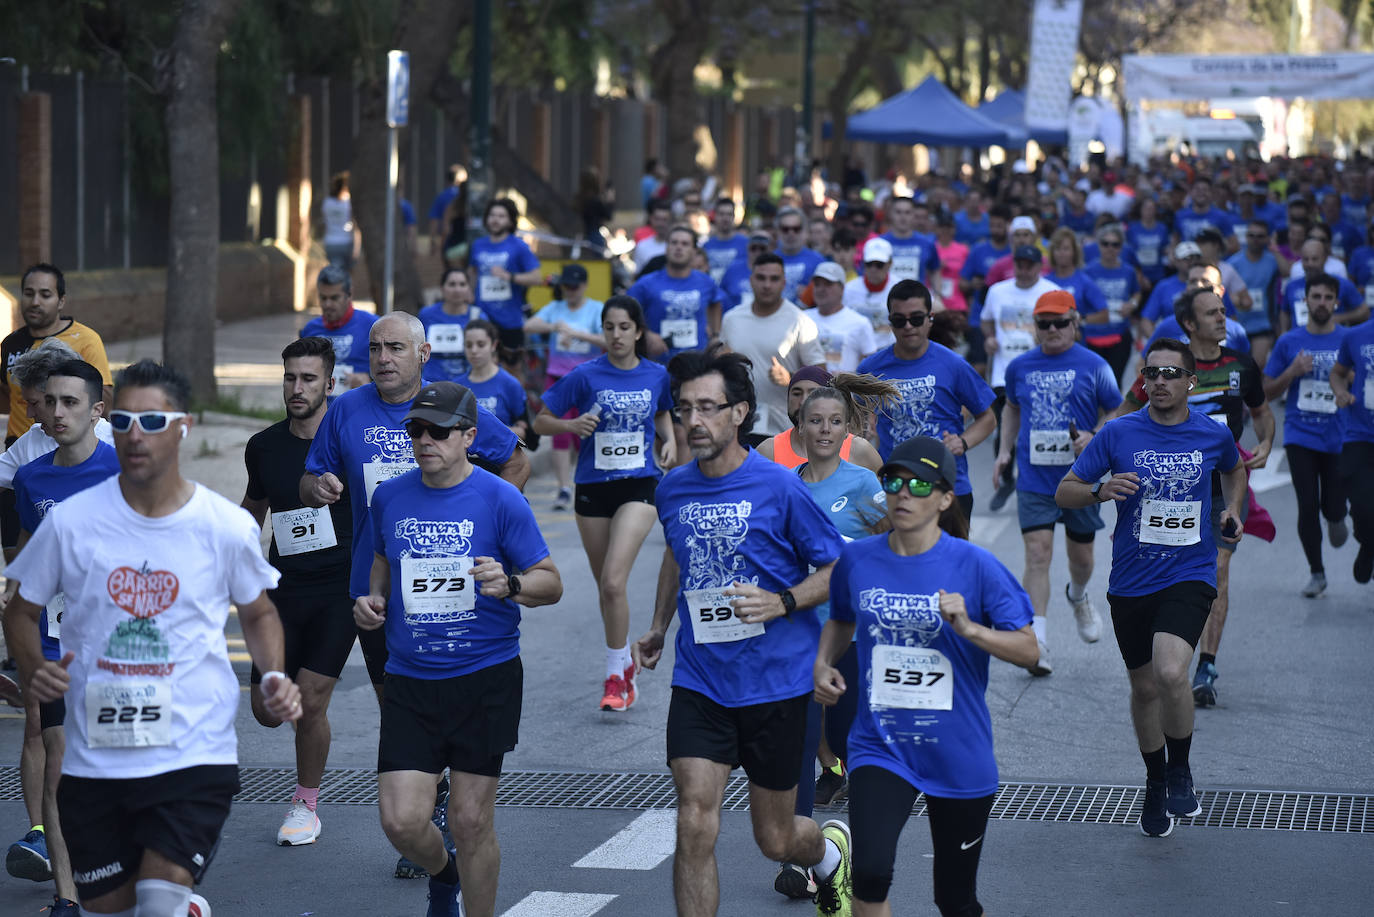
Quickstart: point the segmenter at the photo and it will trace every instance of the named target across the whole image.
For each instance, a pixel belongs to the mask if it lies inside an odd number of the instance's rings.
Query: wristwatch
[[[521,590],[521,583],[518,576],[512,574],[507,577],[508,594],[507,598],[513,598],[519,594]]]
[[[1101,491],[1105,482],[1099,481],[1091,488],[1091,493],[1097,502],[1103,502],[1103,498],[1101,496]]]
[[[796,601],[790,589],[785,589],[777,593],[781,601],[784,608],[784,615],[789,616],[797,607]]]

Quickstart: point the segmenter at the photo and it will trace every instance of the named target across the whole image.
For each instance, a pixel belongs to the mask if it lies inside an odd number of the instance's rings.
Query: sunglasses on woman
[[[915,478],[907,478],[897,475],[889,475],[882,478],[881,484],[885,492],[892,495],[897,495],[905,488],[912,497],[926,497],[930,495],[935,485],[931,482]]]

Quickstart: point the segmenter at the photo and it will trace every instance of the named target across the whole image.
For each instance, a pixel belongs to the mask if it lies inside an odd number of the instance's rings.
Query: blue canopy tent
[[[1067,145],[1067,129],[1058,129],[1028,128],[1025,123],[1025,95],[1018,90],[1006,89],[999,93],[997,97],[978,106],[977,112],[999,123],[1026,131],[1030,138],[1042,145]]]
[[[852,116],[847,120],[846,139],[883,143],[981,147],[993,146],[1014,147],[1025,144],[1026,129],[993,120],[967,106],[934,76],[930,76],[918,86],[885,100],[876,107]]]

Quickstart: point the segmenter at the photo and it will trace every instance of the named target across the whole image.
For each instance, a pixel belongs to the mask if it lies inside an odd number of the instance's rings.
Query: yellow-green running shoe
[[[840,854],[840,863],[829,878],[823,880],[817,875],[816,905],[818,917],[851,917],[853,894],[851,871],[851,838],[849,828],[844,822],[832,819],[822,824],[822,837],[836,844]]]

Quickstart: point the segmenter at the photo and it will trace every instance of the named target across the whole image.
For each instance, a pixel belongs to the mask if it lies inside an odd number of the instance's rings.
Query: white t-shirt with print
[[[849,307],[842,307],[828,316],[815,309],[804,311],[817,326],[820,344],[825,353],[826,368],[832,373],[854,372],[862,359],[877,351],[878,347],[870,320]]]
[[[722,320],[721,339],[731,350],[745,355],[750,359],[757,403],[757,417],[752,432],[775,434],[791,428],[792,424],[787,415],[787,384],[779,385],[771,379],[772,362],[775,357],[789,375],[805,365],[820,365],[826,360],[818,340],[818,329],[808,313],[785,299],[776,311],[766,316],[757,316],[752,307],[738,307],[726,312]]]
[[[1057,285],[1041,276],[1030,288],[1019,288],[1014,277],[994,284],[988,289],[981,317],[982,323],[993,322],[997,348],[992,358],[990,384],[995,388],[1003,386],[1006,367],[1011,360],[1036,347],[1035,324],[1032,316],[1035,303],[1044,293],[1060,289]]]
[[[241,689],[228,657],[224,628],[231,602],[248,603],[276,584],[280,575],[262,557],[258,526],[247,512],[199,484],[186,504],[170,515],[153,519],[135,512],[124,500],[117,475],[56,505],[5,574],[20,582],[19,594],[40,607],[64,592],[67,610],[63,620],[63,650],[75,653],[67,695],[67,744],[62,773],[78,777],[132,779],[199,765],[237,764],[234,723]]]

